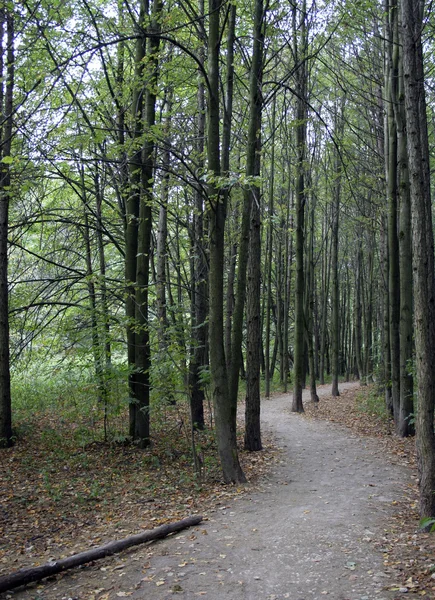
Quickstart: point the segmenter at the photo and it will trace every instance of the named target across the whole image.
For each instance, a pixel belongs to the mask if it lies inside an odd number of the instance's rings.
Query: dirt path
[[[262,415],[264,426],[273,432],[283,450],[280,461],[260,490],[242,496],[217,509],[202,526],[146,548],[140,548],[92,567],[77,571],[41,588],[17,592],[12,597],[22,600],[49,599],[111,600],[121,597],[157,600],[177,597],[189,600],[201,596],[209,600],[280,600],[286,598],[297,600],[329,598],[336,600],[388,600],[404,595],[390,589],[397,587],[394,574],[384,570],[382,548],[376,547],[373,541],[380,538],[394,507],[391,502],[400,498],[410,473],[403,467],[393,465],[383,456],[375,440],[360,438],[343,428],[327,422],[306,419],[290,412],[291,395],[283,395],[263,402]],[[330,393],[330,385],[319,389],[321,395]]]

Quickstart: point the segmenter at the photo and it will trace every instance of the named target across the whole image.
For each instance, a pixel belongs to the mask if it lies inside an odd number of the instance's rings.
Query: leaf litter
[[[180,405],[172,410],[167,408],[166,431],[172,431],[171,436],[154,434],[152,448],[144,451],[133,445],[108,444],[101,442],[79,444],[74,434],[75,424],[70,422],[63,416],[35,414],[31,423],[26,424],[27,435],[13,447],[2,451],[0,458],[0,492],[2,499],[0,507],[0,576],[71,555],[116,539],[183,518],[190,514],[207,514],[220,507],[227,507],[229,502],[248,491],[274,463],[279,452],[270,439],[265,440],[265,452],[249,453],[240,449],[241,462],[250,482],[248,486],[223,486],[217,461],[212,457],[216,451],[212,433],[208,431],[196,435],[208,452],[206,473],[202,473],[201,479],[194,475],[190,447],[180,433]],[[122,565],[102,566],[101,571],[113,571],[122,569]],[[188,412],[182,416],[188,422]],[[99,597],[96,592],[88,597]],[[240,446],[244,440],[240,434]],[[199,528],[198,535],[205,534]]]

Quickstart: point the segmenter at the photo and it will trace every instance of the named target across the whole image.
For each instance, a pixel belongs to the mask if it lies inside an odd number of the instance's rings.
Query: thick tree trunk
[[[418,407],[416,421],[416,441],[420,474],[420,513],[422,517],[435,517],[435,446],[434,423],[435,375],[435,291],[434,268],[434,246],[432,222],[430,183],[429,156],[421,31],[423,22],[423,4],[414,0],[402,0],[403,63],[409,169],[411,197],[414,300],[414,312]]]
[[[212,182],[209,184],[210,216],[210,267],[209,282],[210,304],[209,330],[210,350],[210,362],[213,402],[215,414],[217,445],[221,463],[224,481],[228,483],[247,481],[239,463],[233,406],[229,391],[224,346],[224,317],[223,312],[224,290],[224,279],[223,275],[224,265],[226,205],[216,184]],[[208,76],[209,80],[208,95],[208,146],[207,151],[209,171],[216,177],[220,175],[220,146],[219,75],[220,21],[221,0],[209,0]]]
[[[261,244],[260,221],[260,208],[261,190],[253,181],[245,194],[249,194],[250,216],[250,229],[247,301],[246,311],[247,315],[247,379],[245,413],[245,448],[252,451],[261,450],[260,406],[261,314],[260,296],[261,292]],[[261,141],[260,136],[263,99],[261,92],[263,64],[264,28],[264,14],[263,0],[256,0],[255,5],[253,38],[254,40],[250,79],[250,113],[246,173],[248,180],[260,176],[260,163]]]
[[[154,163],[155,163],[154,150],[155,145],[153,135],[148,134],[142,150],[141,165],[141,192],[139,214],[137,249],[135,301],[135,360],[136,376],[135,385],[136,403],[134,404],[136,411],[135,425],[132,438],[142,447],[148,446],[150,442],[150,372],[151,362],[148,305],[149,268],[150,262],[152,219]],[[147,66],[150,70],[150,79],[145,94],[144,119],[147,132],[152,132],[156,118],[156,94],[158,67],[157,59],[159,47],[159,38],[156,34],[149,38],[149,60]],[[151,11],[150,31],[154,34],[159,32],[162,7],[160,0],[154,0]]]
[[[407,150],[405,106],[403,102],[404,90],[402,48],[399,42],[399,19],[397,17],[394,30],[394,39],[397,47],[398,75],[398,81],[397,100],[394,106],[397,126],[398,148],[399,207],[399,228],[398,232],[399,248],[400,294],[400,320],[399,325],[400,347],[400,391],[399,412],[396,432],[401,437],[406,437],[415,433],[415,428],[411,417],[414,412],[413,391],[413,377],[410,363],[413,359],[413,318],[412,263],[411,216],[411,205]]]

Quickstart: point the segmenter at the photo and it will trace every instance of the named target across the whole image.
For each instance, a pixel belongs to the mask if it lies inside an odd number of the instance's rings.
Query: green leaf
[[[420,521],[420,528],[423,529],[433,532],[435,531],[435,518],[433,517],[425,517],[427,518],[422,518]]]
[[[14,162],[14,158],[11,156],[6,156],[1,159],[1,163],[6,164],[12,164]]]

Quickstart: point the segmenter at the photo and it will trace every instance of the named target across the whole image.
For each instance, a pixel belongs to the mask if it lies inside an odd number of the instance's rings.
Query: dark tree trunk
[[[339,212],[340,208],[341,184],[341,158],[336,151],[336,176],[334,190],[334,196],[332,208],[332,220],[331,235],[332,239],[331,256],[332,280],[332,315],[331,319],[332,357],[332,396],[336,397],[339,396],[338,382],[339,372],[340,332],[339,309],[339,284],[338,261]],[[342,135],[343,106],[339,118],[340,122],[336,127],[336,131],[341,139]]]
[[[204,201],[202,189],[197,189],[195,193],[195,200],[193,243],[192,273],[191,282],[192,308],[191,322],[192,326],[192,347],[189,366],[189,387],[192,428],[200,430],[204,428],[204,407],[205,393],[201,378],[201,372],[206,367],[207,359],[207,331],[206,326],[208,285],[207,287],[208,268],[205,256],[204,211]],[[197,97],[198,101],[197,130],[197,158],[200,171],[204,168],[205,130],[205,87],[202,74],[200,72],[199,77]],[[204,28],[204,1],[200,0],[199,8],[201,32],[205,35]],[[202,43],[199,53],[200,62],[203,67],[205,61],[205,47]]]
[[[219,189],[214,183],[209,183],[210,215],[210,273],[209,277],[210,309],[209,327],[210,349],[210,361],[213,402],[215,414],[217,444],[222,468],[224,481],[228,483],[247,481],[239,463],[236,434],[232,403],[230,397],[224,347],[224,317],[223,313],[224,289],[224,263],[226,206]],[[219,81],[220,17],[221,7],[220,0],[209,0],[208,74],[209,82],[208,93],[208,168],[215,177],[220,176],[220,140]]]
[[[153,190],[153,182],[155,162],[154,150],[155,145],[153,136],[148,135],[142,149],[141,162],[140,200],[138,230],[136,271],[135,308],[135,367],[136,371],[135,386],[135,412],[134,427],[131,432],[133,438],[141,448],[150,444],[150,370],[151,364],[148,304],[149,269],[151,245]],[[150,80],[145,91],[144,120],[148,131],[152,131],[155,123],[156,113],[156,93],[158,70],[158,64],[157,59],[159,47],[159,39],[158,35],[152,35],[149,40],[149,60],[147,66],[150,71]],[[162,7],[160,0],[154,0],[152,8],[149,30],[154,34],[159,32]]]
[[[133,153],[129,160],[128,196],[126,202],[125,255],[126,312],[127,322],[127,336],[129,379],[129,435],[133,440],[136,435],[137,405],[138,400],[136,386],[137,369],[136,364],[136,340],[135,325],[136,309],[135,305],[137,265],[139,209],[141,193],[142,148],[143,122],[143,90],[139,84],[141,80],[146,52],[146,36],[139,36],[136,42],[134,84],[132,98],[132,137]],[[141,27],[145,19],[145,3],[141,0],[140,5],[139,23]]]
[[[388,223],[389,282],[389,299],[391,380],[392,402],[394,419],[397,427],[399,416],[400,394],[400,342],[399,331],[400,309],[400,290],[399,249],[397,229],[398,219],[397,209],[398,205],[397,168],[397,129],[394,111],[394,103],[397,97],[397,88],[398,70],[397,57],[398,49],[393,38],[394,22],[397,18],[397,9],[390,6],[388,12],[387,34],[389,43],[387,49],[387,67],[386,96],[388,101],[387,106],[387,127],[386,131],[388,152],[387,169]]]
[[[305,182],[307,130],[307,100],[308,68],[306,63],[307,47],[308,43],[306,21],[306,2],[304,1],[297,11],[294,6],[293,15],[294,52],[296,62],[299,66],[296,75],[297,90],[296,111],[297,122],[296,130],[297,164],[295,210],[295,254],[296,270],[295,293],[295,321],[294,344],[294,386],[292,408],[292,412],[303,412],[302,392],[305,378],[304,309],[304,234],[305,192]]]
[[[8,301],[8,211],[10,198],[9,193],[11,179],[10,174],[10,167],[7,161],[2,160],[11,155],[13,104],[14,74],[14,25],[13,16],[8,9],[2,8],[0,12],[0,73],[1,77],[0,88],[0,109],[4,119],[1,128],[0,167],[0,447],[6,447],[12,445],[12,421],[10,375],[9,334]]]
[[[245,448],[252,451],[261,450],[260,409],[260,366],[261,334],[261,308],[260,304],[261,286],[261,246],[260,223],[260,204],[261,192],[259,187],[252,182],[249,189],[244,192],[250,196],[250,234],[248,272],[247,307],[247,387],[245,411],[246,424],[245,429]],[[264,15],[263,0],[256,0],[255,7],[253,40],[254,39],[250,79],[250,114],[246,174],[249,179],[260,175],[260,161],[261,143],[260,134],[261,128],[262,94],[261,90],[262,82],[264,34]]]
[[[434,423],[435,375],[435,303],[434,250],[430,180],[429,155],[423,63],[423,54],[421,34],[423,21],[423,4],[414,0],[402,0],[403,63],[409,169],[411,200],[414,301],[414,312],[418,407],[416,422],[416,439],[420,477],[420,513],[422,517],[435,517],[435,446]]]
[[[404,101],[404,87],[402,49],[399,37],[399,15],[395,22],[394,39],[397,50],[398,74],[397,99],[394,106],[397,126],[398,149],[399,225],[398,235],[399,245],[400,296],[400,319],[399,326],[400,348],[400,391],[399,412],[396,431],[400,437],[406,437],[415,433],[415,428],[411,418],[414,412],[413,389],[413,377],[410,363],[413,359],[413,313],[412,267],[411,212],[410,185],[409,180],[406,131],[406,121]],[[394,10],[399,10],[397,5]]]

